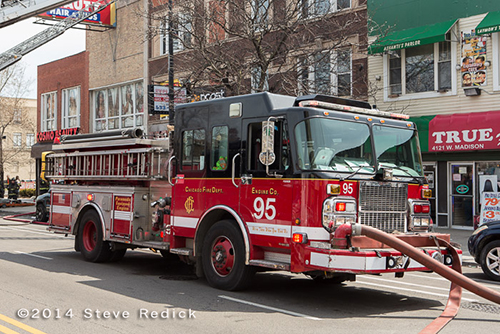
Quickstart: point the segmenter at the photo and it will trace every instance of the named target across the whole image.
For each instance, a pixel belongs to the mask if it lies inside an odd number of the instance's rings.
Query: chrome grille
[[[368,181],[370,182],[360,182],[359,199],[359,223],[374,227],[387,232],[391,232],[395,231],[406,232],[407,210],[407,184],[401,183],[387,183]]]

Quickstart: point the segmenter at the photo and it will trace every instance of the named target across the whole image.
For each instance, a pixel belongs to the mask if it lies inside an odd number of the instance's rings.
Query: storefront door
[[[450,178],[449,182],[450,186],[450,201],[449,206],[450,210],[451,226],[458,228],[473,228],[474,204],[474,181],[473,177],[474,173],[474,167],[473,163],[449,163],[450,171]]]
[[[429,200],[431,205],[431,217],[434,223],[437,224],[437,218],[436,214],[437,210],[437,205],[436,201],[437,195],[437,182],[436,163],[424,163],[424,174],[428,182],[429,188],[432,192],[432,196]]]

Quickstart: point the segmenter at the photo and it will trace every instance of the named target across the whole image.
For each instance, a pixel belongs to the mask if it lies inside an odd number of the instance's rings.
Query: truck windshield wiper
[[[385,168],[391,168],[396,169],[403,172],[408,176],[414,180],[420,185],[422,185],[425,183],[420,179],[419,179],[415,176],[411,174],[406,170],[394,164],[393,166],[389,166]]]
[[[341,179],[341,181],[343,181],[349,179],[358,173],[361,169],[366,168],[372,168],[373,170],[373,172],[368,175],[371,175],[372,177],[376,175],[376,168],[372,166],[355,166],[358,167],[354,172]],[[349,166],[349,167],[353,168],[350,166]]]

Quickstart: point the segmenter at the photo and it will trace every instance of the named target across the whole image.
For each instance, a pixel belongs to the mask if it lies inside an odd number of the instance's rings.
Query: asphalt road
[[[305,276],[279,272],[258,273],[252,288],[243,292],[230,292],[213,289],[202,279],[196,279],[190,267],[174,262],[168,263],[159,255],[147,250],[128,251],[123,260],[117,263],[97,264],[85,262],[73,249],[74,238],[47,232],[45,226],[0,220],[0,332],[39,333],[237,333],[332,333],[418,333],[443,311],[448,296],[449,282],[433,273],[412,273],[399,280],[390,275],[376,276],[359,276],[357,281],[338,285],[318,284]],[[459,315],[439,333],[496,333],[500,324],[500,307],[464,290]],[[466,275],[500,292],[500,285],[485,279],[479,268],[470,266],[463,268]]]

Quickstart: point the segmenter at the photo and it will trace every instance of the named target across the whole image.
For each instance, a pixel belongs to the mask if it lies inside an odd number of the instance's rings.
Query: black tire
[[[491,279],[496,281],[500,281],[500,240],[495,240],[488,243],[482,250],[480,256],[480,261],[481,267],[484,273]]]
[[[42,203],[38,203],[36,206],[36,215],[35,217],[37,222],[47,222],[49,217],[48,216],[46,208],[44,204]]]
[[[217,289],[230,290],[242,290],[250,285],[252,278],[255,273],[255,268],[245,265],[245,250],[243,237],[235,222],[231,220],[223,220],[213,225],[209,230],[204,240],[202,252],[202,263],[205,276],[209,284]]]
[[[79,228],[78,239],[80,251],[85,260],[91,262],[106,262],[111,258],[112,254],[109,242],[103,240],[103,231],[100,219],[97,213],[93,210],[85,212],[80,223]]]
[[[126,248],[122,249],[119,249],[111,252],[111,255],[108,261],[111,262],[117,262],[121,260],[125,255],[127,250]]]

